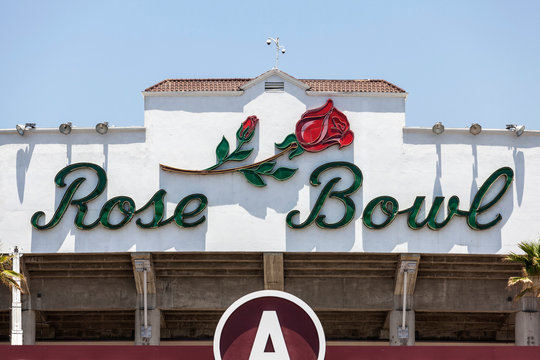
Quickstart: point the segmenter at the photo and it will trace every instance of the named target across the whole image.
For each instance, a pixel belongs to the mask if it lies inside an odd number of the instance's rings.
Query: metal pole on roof
[[[11,345],[23,345],[22,313],[21,295],[21,291],[16,287],[12,285],[12,304],[11,313],[12,317],[11,332]],[[12,268],[14,272],[20,273],[20,255],[19,251],[16,246],[13,251],[12,264]],[[20,287],[21,280],[18,277],[13,280],[15,280]]]
[[[143,298],[144,306],[144,328],[147,329],[148,327],[148,311],[147,292],[147,270],[146,266],[145,266],[143,274],[143,288],[144,296],[143,294],[144,300]]]
[[[279,42],[279,37],[275,38],[269,37],[266,42],[268,46],[269,45],[273,42],[275,43],[276,47],[276,61],[275,65],[273,69],[278,69],[279,59],[279,52],[283,53],[283,55],[286,51],[285,47],[280,45]]]
[[[407,287],[407,270],[405,270],[403,276],[404,274],[403,295],[403,301],[402,320],[402,328],[405,329],[406,325],[406,307]]]

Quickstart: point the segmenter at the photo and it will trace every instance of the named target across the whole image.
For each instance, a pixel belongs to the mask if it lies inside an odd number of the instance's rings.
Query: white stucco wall
[[[46,253],[67,252],[182,251],[326,251],[452,253],[496,254],[515,250],[519,241],[537,239],[540,233],[540,191],[537,185],[540,181],[540,133],[527,131],[519,138],[509,131],[485,130],[478,136],[472,136],[467,129],[449,130],[438,136],[427,129],[405,128],[405,98],[393,96],[360,96],[308,95],[294,84],[285,80],[285,92],[265,92],[263,81],[247,89],[241,96],[145,96],[145,128],[113,128],[104,136],[91,130],[74,130],[68,137],[55,130],[35,130],[22,137],[13,130],[0,130],[0,182],[3,191],[0,200],[0,250],[4,251],[17,245],[25,252]],[[108,184],[103,195],[89,203],[88,223],[96,219],[105,200],[120,195],[130,196],[140,209],[158,189],[166,189],[167,213],[170,217],[181,198],[193,193],[206,194],[209,204],[203,213],[207,220],[196,228],[184,229],[173,223],[157,229],[140,229],[133,221],[118,230],[108,230],[100,226],[91,230],[78,230],[73,223],[76,209],[71,205],[60,224],[49,230],[35,230],[29,222],[35,211],[44,211],[48,222],[65,191],[55,186],[54,177],[64,166],[78,162],[92,162],[107,170]],[[354,142],[341,150],[334,146],[319,153],[305,153],[291,160],[284,157],[278,160],[278,165],[299,169],[292,178],[282,182],[266,177],[267,187],[259,188],[249,184],[240,173],[206,176],[169,173],[160,170],[159,164],[194,170],[204,169],[215,163],[215,148],[224,135],[235,148],[235,132],[248,115],[256,115],[260,120],[254,138],[245,148],[255,147],[254,154],[244,163],[254,163],[277,153],[274,144],[294,132],[295,124],[306,110],[322,106],[330,96],[335,106],[347,116],[355,137]],[[468,226],[464,217],[456,217],[445,227],[437,232],[429,229],[413,230],[407,227],[407,215],[400,215],[383,230],[370,230],[363,225],[361,217],[365,205],[376,196],[389,195],[397,199],[402,209],[412,206],[416,196],[426,196],[428,211],[434,196],[459,196],[461,210],[468,210],[470,202],[486,178],[497,169],[507,166],[515,170],[514,182],[503,198],[480,219],[488,221],[500,212],[502,221],[489,230],[475,231]],[[352,178],[347,171],[337,170],[323,174],[319,187],[309,186],[309,176],[315,168],[331,161],[345,161],[353,163],[361,169],[364,179],[362,187],[351,197],[357,206],[354,221],[339,229],[322,229],[314,225],[298,230],[288,228],[285,219],[290,210],[300,210],[301,221],[307,217],[323,186],[329,179],[339,175],[343,178],[336,188],[343,189],[349,186]],[[337,221],[343,215],[342,204],[329,199],[323,209],[328,221]],[[88,171],[88,179],[78,191],[86,195],[96,184],[95,176]],[[152,209],[141,214],[146,221],[152,217]],[[78,172],[69,176],[68,183],[82,174]],[[284,81],[275,75],[265,81]]]

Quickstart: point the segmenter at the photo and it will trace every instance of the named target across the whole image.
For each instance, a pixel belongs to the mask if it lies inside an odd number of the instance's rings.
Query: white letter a
[[[263,311],[250,355],[249,360],[290,360],[290,359],[276,311]],[[270,340],[274,348],[274,352],[265,352],[265,350],[268,340]]]

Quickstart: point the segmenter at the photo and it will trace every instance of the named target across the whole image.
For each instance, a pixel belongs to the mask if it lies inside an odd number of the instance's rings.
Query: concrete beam
[[[169,277],[162,281],[158,281],[157,288],[159,296],[157,299],[157,307],[163,309],[215,309],[224,310],[239,298],[251,292],[261,290],[263,282],[262,278],[249,277],[243,278],[228,278],[222,277],[216,278],[202,277],[204,278],[182,277]]]
[[[516,290],[507,288],[507,279],[495,280],[483,279],[428,279],[419,277],[417,281],[416,289],[414,297],[414,306],[416,311],[437,312],[515,312],[516,310],[513,300]]]
[[[60,278],[42,279],[31,279],[30,284],[32,291],[31,297],[32,307],[35,310],[52,311],[65,311],[111,309],[134,309],[136,306],[136,292],[131,278],[82,278],[72,279]]]
[[[264,253],[263,257],[264,267],[264,290],[277,290],[284,291],[284,272],[283,257],[283,253]]]
[[[132,253],[131,256],[133,269],[136,288],[138,294],[143,294],[144,282],[144,271],[137,271],[136,266],[137,262],[144,261],[148,261],[149,265],[146,276],[147,276],[147,290],[148,294],[155,294],[156,292],[155,272],[150,253]]]

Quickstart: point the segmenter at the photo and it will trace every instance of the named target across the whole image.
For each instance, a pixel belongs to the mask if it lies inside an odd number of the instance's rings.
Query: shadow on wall
[[[145,143],[146,139],[145,131],[139,132],[119,133],[109,133],[104,135],[89,133],[81,134],[71,134],[68,136],[61,134],[43,134],[37,137],[31,133],[23,137],[16,134],[4,135],[0,136],[0,146],[4,144],[27,144],[26,148],[18,150],[16,156],[16,172],[17,188],[20,204],[24,199],[24,193],[26,185],[26,175],[30,165],[34,151],[35,145],[66,145],[66,165],[72,164],[72,147],[79,145],[102,144],[104,148],[105,160],[104,167],[107,171],[108,159],[108,148],[109,144],[126,144]]]
[[[18,149],[16,156],[16,173],[17,189],[20,203],[22,204],[24,199],[24,193],[26,182],[26,176],[30,163],[32,156],[34,150],[35,144],[31,144],[24,149]]]
[[[515,148],[513,148],[514,167],[515,177],[515,183],[518,206],[521,206],[523,199],[524,190],[525,182],[525,161],[523,152],[519,151]]]

